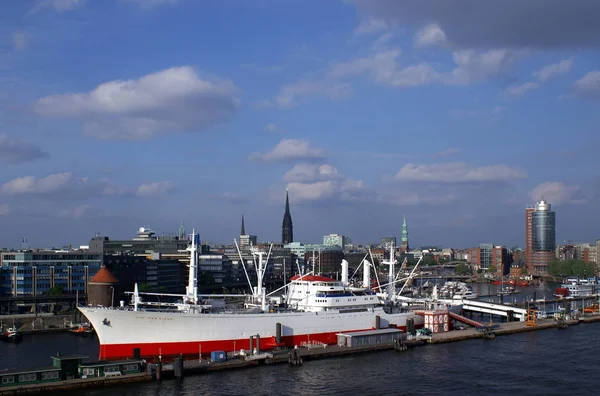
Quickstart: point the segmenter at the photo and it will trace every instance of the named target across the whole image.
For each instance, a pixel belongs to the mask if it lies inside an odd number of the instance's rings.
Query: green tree
[[[489,266],[487,270],[490,273],[496,273],[497,271],[497,267],[493,264]]]
[[[138,291],[141,292],[150,292],[152,291],[152,287],[148,284],[147,283],[143,283],[138,285]]]
[[[524,276],[528,274],[528,272],[526,267],[522,267],[521,271],[521,275]]]
[[[460,263],[456,265],[454,271],[456,275],[466,275],[470,273],[470,271],[466,263]]]
[[[48,294],[52,296],[59,296],[63,294],[64,292],[64,287],[59,285],[55,285],[48,290]]]
[[[596,275],[596,263],[585,263],[584,260],[565,260],[561,261],[557,260],[554,260],[549,263],[548,268],[548,273],[555,276],[575,276],[583,278],[591,277]]]

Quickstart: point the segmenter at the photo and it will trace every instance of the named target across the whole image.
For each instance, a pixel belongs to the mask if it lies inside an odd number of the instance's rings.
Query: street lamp
[[[114,286],[109,286],[111,290],[111,308],[115,307],[114,306]]]

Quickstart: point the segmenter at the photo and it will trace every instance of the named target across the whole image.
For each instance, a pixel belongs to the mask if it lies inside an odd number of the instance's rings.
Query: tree
[[[49,289],[48,294],[52,296],[59,296],[63,294],[64,292],[64,287],[59,285],[55,285]]]
[[[493,264],[489,266],[487,271],[490,273],[496,273],[497,271],[497,267]]]
[[[596,263],[586,263],[582,260],[566,260],[562,261],[554,260],[549,263],[548,268],[548,273],[555,276],[559,276],[563,277],[568,276],[575,276],[579,277],[584,278],[595,276],[596,272]]]
[[[521,275],[524,276],[528,275],[528,272],[526,267],[522,267],[521,271]]]
[[[454,271],[456,275],[467,275],[470,271],[466,263],[460,263],[456,265]]]
[[[150,292],[152,291],[152,287],[148,284],[147,283],[143,283],[138,285],[138,292]]]

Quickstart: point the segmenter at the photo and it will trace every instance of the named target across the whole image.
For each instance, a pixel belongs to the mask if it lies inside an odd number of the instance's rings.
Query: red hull
[[[178,356],[182,353],[185,357],[198,358],[199,354],[208,355],[214,351],[227,351],[225,352],[238,351],[241,349],[249,350],[249,338],[243,338],[245,339],[192,342],[162,343],[126,344],[122,344],[100,345],[100,353],[99,360],[116,360],[125,359],[133,357],[135,348],[140,348],[140,357],[152,360],[162,356],[163,360]],[[293,347],[297,345],[299,346],[305,342],[321,342],[327,344],[337,344],[337,332],[306,335],[290,336],[282,337],[282,346]],[[260,341],[261,345],[261,350],[269,350],[277,347],[275,337],[261,337]],[[356,331],[373,330],[373,328],[368,329],[352,330]],[[406,327],[397,327],[405,332]],[[417,325],[416,328],[423,327]]]

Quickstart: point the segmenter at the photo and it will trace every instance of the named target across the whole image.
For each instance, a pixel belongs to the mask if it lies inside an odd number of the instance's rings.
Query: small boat
[[[94,332],[93,328],[91,327],[89,323],[80,323],[79,325],[75,326],[74,326],[68,331],[72,334],[83,336],[88,336],[93,334]]]
[[[18,343],[18,342],[22,341],[22,334],[18,332],[17,328],[13,325],[12,327],[7,327],[5,328],[2,324],[1,329],[0,338],[2,341]]]

